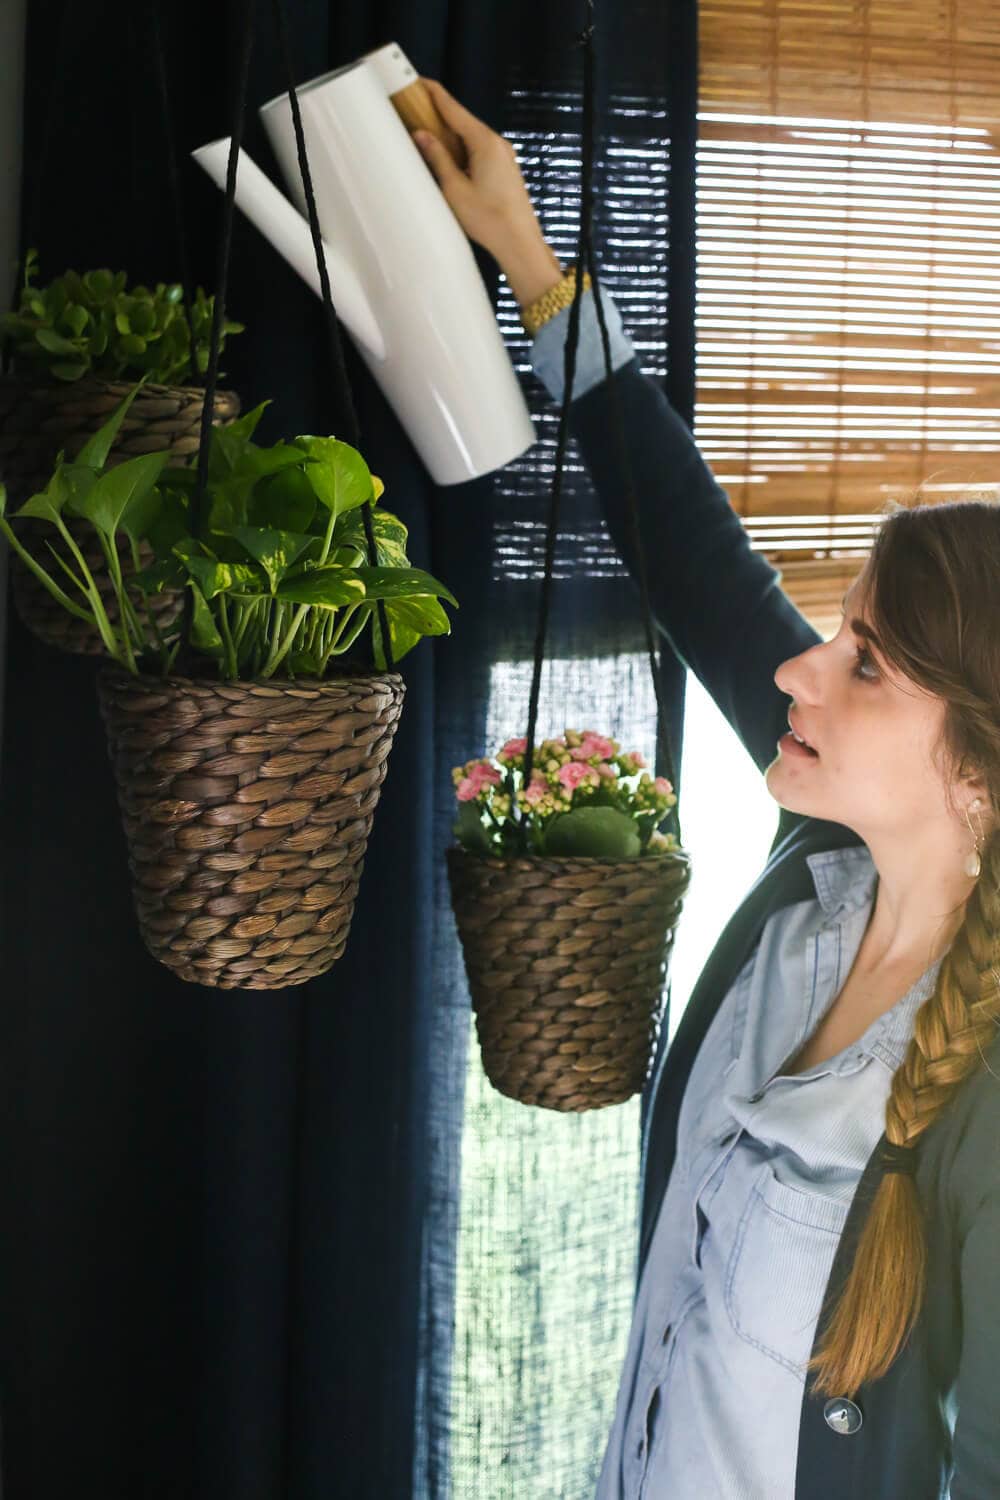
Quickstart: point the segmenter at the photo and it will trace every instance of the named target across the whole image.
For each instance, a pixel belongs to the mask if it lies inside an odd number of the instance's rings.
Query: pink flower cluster
[[[579,745],[572,746],[569,751],[573,761],[588,761],[595,757],[602,761],[610,761],[617,752],[617,745],[610,739],[599,735],[591,731],[584,731]]]
[[[591,766],[584,764],[577,758],[560,767],[557,773],[557,779],[564,788],[570,792],[575,791],[580,785],[598,785],[600,780],[597,770]]]
[[[501,775],[487,759],[469,761],[464,768],[464,775],[457,781],[456,796],[462,802],[474,800],[485,787],[501,785],[502,779]]]

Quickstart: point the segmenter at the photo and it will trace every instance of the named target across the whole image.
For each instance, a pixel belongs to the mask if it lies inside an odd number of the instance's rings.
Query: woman
[[[657,623],[732,723],[783,811],[765,870],[717,943],[654,1078],[644,1149],[640,1278],[626,1360],[598,1491],[600,1500],[941,1500],[998,1500],[1000,1490],[1000,1037],[1000,636],[994,604],[1000,572],[1000,509],[978,502],[899,508],[884,520],[835,638],[824,642],[781,591],[777,571],[751,549],[745,532],[682,422],[642,371],[606,293],[614,375],[607,380],[590,291],[585,291],[571,419],[617,545],[634,573],[611,425],[612,384],[625,418]],[[420,146],[466,234],[494,254],[521,304],[535,371],[558,401],[571,286],[539,230],[511,146],[428,78],[442,117],[464,138],[470,166],[461,172],[433,138]],[[656,558],[684,559],[659,578]]]

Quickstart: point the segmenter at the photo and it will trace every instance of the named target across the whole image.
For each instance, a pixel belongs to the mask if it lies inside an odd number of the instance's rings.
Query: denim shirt
[[[677,1154],[638,1291],[613,1425],[598,1488],[598,1500],[783,1500],[795,1493],[797,1447],[805,1371],[835,1251],[858,1180],[883,1131],[890,1081],[908,1046],[917,1009],[933,990],[940,959],[851,1046],[801,1074],[781,1072],[817,1025],[846,980],[872,911],[877,873],[866,845],[814,853],[807,858],[817,897],[775,911],[709,1027],[688,1080],[679,1121]]]
[[[554,400],[562,402],[564,390],[564,351],[571,309],[567,305],[541,326],[531,344],[529,356],[532,369]],[[602,343],[593,292],[587,288],[580,296],[580,317],[577,356],[573,382],[573,398],[574,402],[606,377]],[[616,370],[634,356],[635,350],[623,327],[619,310],[602,285],[601,302],[608,331],[612,370]]]

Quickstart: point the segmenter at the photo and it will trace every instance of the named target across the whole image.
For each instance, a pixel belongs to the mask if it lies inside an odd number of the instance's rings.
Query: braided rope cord
[[[524,783],[529,783],[533,768],[541,678],[551,605],[555,548],[558,535],[562,485],[579,339],[580,306],[584,288],[584,268],[589,271],[602,342],[606,375],[611,396],[612,419],[621,458],[629,509],[629,530],[636,554],[639,589],[646,645],[657,706],[657,757],[665,775],[676,785],[674,762],[669,736],[666,696],[662,678],[662,660],[656,659],[656,630],[649,591],[648,572],[640,533],[638,509],[619,395],[612,378],[610,347],[593,248],[594,29],[594,0],[585,0],[587,22],[577,42],[583,48],[583,109],[581,155],[581,219],[574,273],[575,284],[564,354],[564,391],[558,426],[555,468],[549,502],[543,577],[537,621],[524,762]],[[678,841],[682,843],[678,801],[671,812]]]

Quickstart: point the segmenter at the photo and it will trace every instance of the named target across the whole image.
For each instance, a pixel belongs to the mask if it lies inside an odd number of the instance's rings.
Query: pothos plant
[[[264,448],[251,441],[267,401],[228,426],[212,428],[205,493],[199,503],[196,467],[171,463],[171,453],[146,454],[105,470],[105,462],[137,386],[71,463],[60,456],[49,484],[7,518],[5,489],[0,484],[0,530],[28,568],[64,609],[96,626],[108,656],[130,671],[170,675],[188,631],[197,669],[226,680],[324,676],[370,626],[375,667],[387,667],[380,615],[384,609],[393,661],[398,662],[422,637],[449,633],[450,621],[440,601],[458,604],[445,585],[408,563],[405,525],[377,505],[384,488],[356,448],[332,436],[302,436]],[[113,585],[119,618],[110,620],[96,581],[69,524],[72,519],[90,526],[97,535]],[[189,617],[161,630],[152,611],[141,609],[142,596],[170,589],[187,590]],[[26,547],[10,522],[21,518],[47,523],[62,540],[70,561],[50,546],[40,556]],[[361,506],[370,499],[377,564],[371,566]],[[124,581],[119,551],[131,550],[136,576]],[[152,548],[153,563],[141,568],[138,547],[143,540]]]
[[[158,384],[183,384],[207,372],[214,299],[198,287],[188,308],[181,285],[159,283],[153,288],[138,284],[128,288],[126,272],[101,268],[79,273],[70,269],[45,284],[38,284],[39,257],[34,249],[28,250],[17,308],[0,316],[0,344],[9,352],[15,372],[42,374],[70,383],[89,376],[110,380],[143,376]],[[243,332],[243,324],[225,319],[222,337]]]
[[[670,780],[650,775],[640,751],[623,752],[617,741],[594,731],[567,728],[563,735],[543,740],[535,751],[530,779],[525,783],[526,737],[510,738],[493,757],[476,758],[452,770],[459,812],[452,829],[461,846],[472,853],[501,856],[546,855],[627,859],[679,849],[676,836],[659,830],[677,800]]]

